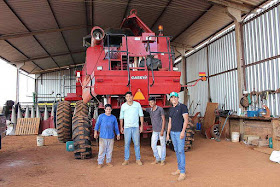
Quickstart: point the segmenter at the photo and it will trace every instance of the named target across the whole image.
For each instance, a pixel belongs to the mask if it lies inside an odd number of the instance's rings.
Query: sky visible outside
[[[11,100],[15,101],[16,97],[16,77],[17,73],[16,68],[15,66],[11,65],[4,61],[0,59],[0,88],[1,86],[0,93],[0,106],[3,106],[7,100]],[[20,75],[20,80],[19,97],[19,101],[22,102],[32,102],[32,97],[28,97],[28,96],[32,96],[32,92],[34,92],[35,87],[35,83],[34,79],[28,77],[21,74]],[[28,76],[35,77],[34,75],[30,75]]]

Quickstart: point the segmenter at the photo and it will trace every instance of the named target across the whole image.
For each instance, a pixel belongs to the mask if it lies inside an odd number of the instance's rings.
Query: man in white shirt
[[[130,151],[130,147],[131,139],[133,140],[136,159],[136,163],[139,165],[143,165],[140,159],[141,159],[140,152],[140,134],[143,130],[144,117],[142,109],[140,103],[133,101],[133,97],[131,92],[127,92],[125,95],[126,103],[122,104],[120,114],[120,125],[121,133],[124,134],[125,144],[125,150],[124,161],[121,165],[128,165],[129,161]],[[140,129],[139,128],[139,116],[141,124]]]

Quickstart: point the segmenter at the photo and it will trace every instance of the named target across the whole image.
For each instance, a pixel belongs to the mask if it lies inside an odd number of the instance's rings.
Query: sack
[[[276,162],[280,164],[280,151],[273,151],[271,154],[269,159],[274,162]]]
[[[57,133],[57,129],[51,128],[47,128],[49,129],[45,129],[42,133],[42,136],[58,136]]]

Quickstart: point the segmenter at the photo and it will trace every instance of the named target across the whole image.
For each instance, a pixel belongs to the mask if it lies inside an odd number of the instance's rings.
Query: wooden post
[[[236,50],[237,65],[238,81],[238,91],[239,101],[240,101],[243,96],[244,84],[244,74],[242,66],[244,67],[243,55],[242,46],[242,35],[241,31],[242,27],[241,21],[242,23],[241,14],[241,10],[239,10],[229,7],[227,7],[226,10],[227,10],[227,14],[234,20],[235,26],[235,32]],[[244,108],[242,107],[239,102],[239,107],[242,109]]]

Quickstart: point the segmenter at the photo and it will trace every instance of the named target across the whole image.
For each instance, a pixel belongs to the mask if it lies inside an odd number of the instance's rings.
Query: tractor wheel
[[[75,113],[73,116],[77,115],[82,116],[80,115],[84,116],[88,116],[88,111],[89,113],[88,109],[88,105],[82,102],[84,101],[81,100],[76,102]]]
[[[190,150],[192,146],[192,144],[194,140],[194,126],[191,119],[189,119],[189,121],[186,131],[185,146],[185,152]]]
[[[90,130],[91,126],[89,118],[87,112],[88,114],[88,106],[80,101],[79,100],[76,104],[75,112],[74,116],[72,120],[72,137],[74,144],[74,157],[77,159],[87,159],[92,157],[91,143],[90,136]]]
[[[56,126],[58,135],[58,139],[60,142],[64,142],[64,143],[70,140],[71,140],[71,121],[72,117],[71,108],[70,102],[66,101],[62,101],[57,104],[56,120]]]

